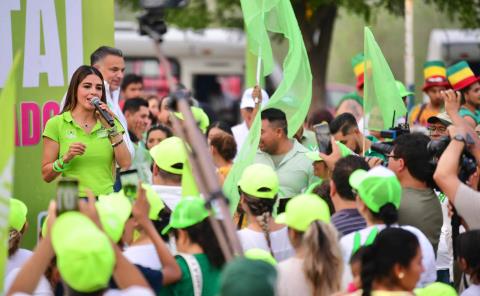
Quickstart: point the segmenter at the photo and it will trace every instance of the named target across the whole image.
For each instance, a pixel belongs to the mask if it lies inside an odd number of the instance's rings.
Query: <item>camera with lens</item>
[[[465,183],[468,179],[476,170],[477,164],[475,159],[465,148],[459,161],[460,171],[458,176],[461,181]],[[449,144],[451,140],[449,136],[444,136],[437,140],[432,140],[427,144],[427,149],[432,158],[432,164],[436,167],[438,160]],[[473,140],[468,133],[466,141],[470,144],[473,143]]]
[[[407,119],[404,123],[400,123],[396,126],[391,125],[394,126],[387,130],[383,130],[380,132],[380,136],[385,139],[388,139],[389,141],[378,142],[372,143],[371,148],[374,151],[384,155],[388,155],[392,152],[393,148],[393,140],[404,134],[410,134],[410,129]],[[408,118],[408,114],[407,112],[406,118]]]

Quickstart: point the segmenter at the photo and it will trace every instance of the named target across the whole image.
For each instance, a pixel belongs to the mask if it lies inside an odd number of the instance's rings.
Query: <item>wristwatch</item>
[[[459,141],[465,143],[466,143],[465,137],[464,136],[460,134],[456,134],[453,138],[454,140]]]

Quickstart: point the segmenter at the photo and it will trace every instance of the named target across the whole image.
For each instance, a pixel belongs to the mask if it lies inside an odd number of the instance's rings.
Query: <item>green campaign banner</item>
[[[49,184],[43,181],[41,174],[41,165],[43,149],[42,133],[46,123],[51,117],[59,113],[60,109],[59,103],[66,92],[71,75],[80,65],[89,64],[89,55],[101,45],[114,45],[114,5],[112,0],[0,0],[0,93],[5,87],[17,53],[22,52],[15,81],[16,93],[14,112],[15,154],[13,180],[13,192],[10,196],[24,201],[28,207],[28,216],[29,228],[23,241],[23,245],[30,249],[36,243],[41,221],[45,214],[50,199],[54,198],[56,186],[55,181]],[[0,125],[9,126],[8,118],[1,117]]]

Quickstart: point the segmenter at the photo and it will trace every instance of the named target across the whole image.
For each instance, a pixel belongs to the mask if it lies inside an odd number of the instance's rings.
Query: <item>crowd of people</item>
[[[426,61],[423,91],[430,100],[415,107],[406,121],[412,128],[393,139],[382,137],[382,132],[365,130],[363,109],[364,59],[360,53],[352,60],[357,90],[343,98],[334,114],[327,110],[314,110],[293,138],[288,136],[288,119],[282,110],[265,106],[269,95],[258,86],[245,90],[240,103],[241,124],[231,127],[223,122],[212,122],[195,100],[190,100],[192,114],[208,146],[220,185],[224,183],[235,163],[245,161],[238,156],[257,112],[261,119],[260,142],[253,163],[246,167],[237,183],[240,200],[232,217],[219,216],[204,196],[184,196],[184,170],[189,164],[189,144],[176,135],[172,121],[183,120],[183,114],[170,109],[171,98],[143,92],[142,77],[135,74],[124,75],[125,64],[121,51],[103,45],[91,54],[91,66],[80,66],[72,77],[59,114],[47,121],[43,135],[42,175],[45,182],[66,178],[78,181],[78,204],[65,211],[56,198],[51,201],[38,243],[33,252],[19,247],[22,238],[29,229],[27,220],[28,204],[14,198],[10,200],[8,264],[4,281],[6,295],[286,295],[377,295],[458,295],[467,296],[480,295],[480,199],[479,186],[480,139],[477,133],[480,122],[480,80],[463,61],[448,68],[440,61]],[[233,219],[243,253],[229,261],[211,221]],[[331,153],[318,152],[313,125],[327,121],[331,136]],[[132,195],[121,176],[126,171],[135,172],[136,190]],[[400,97],[413,96],[397,81]],[[113,117],[112,124],[102,113]],[[93,101],[97,98],[101,101],[96,107]]]

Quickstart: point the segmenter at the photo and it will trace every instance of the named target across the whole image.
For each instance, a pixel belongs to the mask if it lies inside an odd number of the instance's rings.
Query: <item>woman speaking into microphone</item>
[[[113,192],[115,161],[122,168],[128,168],[131,164],[131,157],[122,136],[124,131],[121,125],[106,105],[106,97],[102,74],[96,68],[89,66],[81,66],[74,72],[66,96],[65,105],[61,113],[48,120],[43,135],[43,146],[42,175],[45,182],[50,182],[60,175],[79,179],[79,197],[86,197],[85,189],[91,189],[96,196]],[[112,127],[107,120],[96,109],[93,103],[96,98],[100,98],[99,108],[111,116],[115,120]]]

